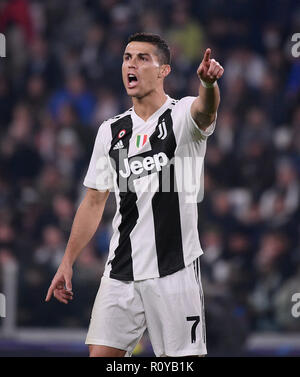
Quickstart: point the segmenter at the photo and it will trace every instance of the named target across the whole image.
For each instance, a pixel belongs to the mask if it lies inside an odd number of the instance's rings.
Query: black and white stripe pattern
[[[200,243],[197,224],[198,215],[197,194],[203,182],[200,178],[203,174],[203,160],[206,149],[206,138],[213,132],[214,126],[204,135],[195,124],[191,117],[190,110],[194,97],[186,97],[179,101],[168,98],[164,105],[145,121],[138,117],[133,108],[103,123],[98,132],[90,164],[84,183],[88,187],[104,190],[114,188],[117,208],[113,223],[113,233],[104,275],[124,281],[141,280],[169,275],[189,265],[203,253]],[[188,177],[196,177],[196,189],[192,196],[192,202],[186,202],[187,193],[181,188],[186,178],[181,176],[175,159],[182,162],[186,157],[193,161],[199,158],[200,162],[196,169],[190,162],[183,172],[188,172]],[[100,158],[109,161],[108,166],[99,172],[98,163]],[[106,184],[102,178],[106,175],[110,176]],[[146,143],[140,144],[141,134]]]
[[[162,171],[158,172],[158,190],[147,200],[151,200],[157,263],[159,276],[164,276],[179,270],[184,267],[184,263],[178,194],[175,188],[176,180],[174,176],[174,166],[170,165],[170,192],[163,192]],[[134,280],[133,269],[131,234],[139,218],[139,212],[137,206],[137,193],[129,191],[119,191],[120,201],[120,206],[119,211],[122,217],[122,221],[118,228],[119,232],[119,244],[114,252],[115,256],[111,262],[111,266],[110,277],[117,278],[121,280]],[[174,156],[177,144],[172,127],[173,125],[171,114],[171,109],[168,109],[159,117],[156,128],[150,138],[151,149],[150,151],[139,154],[138,158],[145,158],[149,156],[153,156],[158,153],[164,152],[170,161]],[[114,147],[119,141],[117,136],[121,130],[126,130],[125,136],[122,139],[124,145],[124,149],[129,149],[129,143],[132,136],[132,120],[130,115],[129,115],[111,124],[112,140],[109,154],[113,159],[115,163],[119,188],[121,176],[117,174],[124,166],[124,160],[129,157],[127,153],[120,154]],[[160,126],[163,121],[165,128],[165,138],[158,138],[161,131]],[[130,162],[135,158],[132,156]],[[141,178],[138,175],[136,179]]]
[[[193,261],[194,272],[195,274],[195,279],[199,287],[199,291],[201,306],[201,315],[202,333],[203,341],[206,345],[206,335],[205,316],[204,298],[201,280],[200,267],[200,257],[197,258],[197,259]]]
[[[136,224],[138,217],[138,212],[135,204],[137,199],[136,194],[130,191],[126,192],[119,191],[119,212],[121,216],[121,222],[118,228],[119,234],[119,243],[117,247],[114,251],[114,257],[111,261],[111,269],[110,276],[113,278],[117,278],[121,280],[134,280],[132,262],[132,250],[130,236],[131,233]],[[118,136],[121,130],[125,129],[126,133],[122,140],[124,147],[128,150],[130,139],[132,135],[132,120],[130,116],[122,118],[113,124],[111,128],[112,132],[112,137],[111,148],[109,153],[112,159],[114,160],[117,173],[122,166],[123,161],[119,159],[119,151],[114,149],[114,145],[119,142]],[[120,179],[118,175],[118,186]]]

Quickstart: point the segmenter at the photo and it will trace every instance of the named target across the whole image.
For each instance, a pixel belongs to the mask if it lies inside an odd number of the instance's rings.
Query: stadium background
[[[122,53],[128,36],[135,31],[155,32],[167,39],[172,51],[172,73],[166,81],[166,93],[175,98],[196,94],[199,83],[195,73],[206,47],[212,48],[212,56],[225,67],[225,75],[220,81],[221,99],[216,132],[209,140],[205,164],[205,196],[199,220],[201,240],[205,253],[202,259],[202,277],[205,295],[208,349],[210,356],[267,355],[300,355],[300,318],[294,318],[291,313],[293,293],[300,292],[300,229],[299,225],[300,121],[300,61],[291,55],[291,36],[300,30],[300,2],[290,0],[266,1],[235,0],[185,1],[168,0],[136,1],[103,0],[41,1],[12,0],[0,2],[0,32],[6,36],[7,57],[0,59],[0,291],[6,294],[7,317],[0,320],[0,355],[23,356],[56,355],[87,356],[87,349],[84,342],[92,305],[106,258],[111,232],[111,220],[114,213],[114,200],[110,196],[99,231],[75,263],[73,281],[75,300],[66,306],[54,300],[46,304],[44,300],[47,289],[62,257],[76,209],[84,193],[82,183],[92,150],[95,135],[100,122],[131,107],[121,80]],[[152,350],[146,333],[136,350],[138,356],[152,356]]]

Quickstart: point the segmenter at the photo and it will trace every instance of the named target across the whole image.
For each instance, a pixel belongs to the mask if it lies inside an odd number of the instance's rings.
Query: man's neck
[[[160,93],[154,92],[142,98],[133,97],[132,99],[134,107],[134,110],[137,115],[145,121],[149,118],[165,103],[167,99],[167,95],[163,92]]]

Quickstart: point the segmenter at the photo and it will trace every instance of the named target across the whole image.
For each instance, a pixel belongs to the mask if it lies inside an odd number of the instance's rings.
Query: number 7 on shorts
[[[200,321],[200,316],[189,316],[191,317],[186,317],[187,321],[194,321],[194,322],[191,329],[191,342],[194,343],[196,342],[196,328]]]

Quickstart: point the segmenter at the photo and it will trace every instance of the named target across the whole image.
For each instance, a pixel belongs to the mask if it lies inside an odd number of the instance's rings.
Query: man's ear
[[[159,76],[157,77],[162,77],[164,78],[168,76],[171,71],[171,69],[170,65],[166,64],[163,64],[160,68],[159,72]]]

